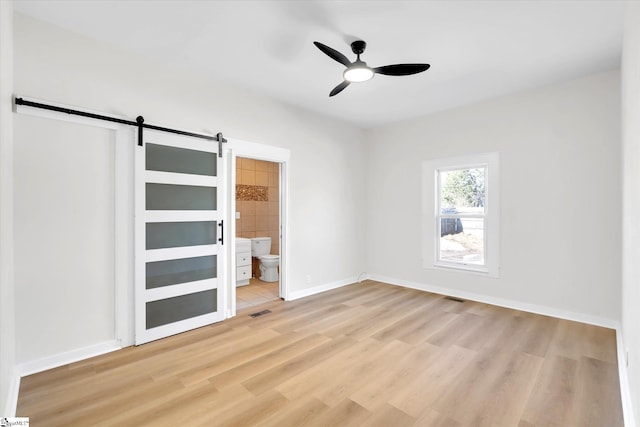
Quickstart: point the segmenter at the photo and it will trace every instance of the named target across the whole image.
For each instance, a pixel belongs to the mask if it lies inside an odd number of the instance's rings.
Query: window
[[[498,153],[489,153],[472,156],[428,161],[423,163],[423,267],[428,268],[448,268],[472,271],[497,277],[499,265],[499,208]]]

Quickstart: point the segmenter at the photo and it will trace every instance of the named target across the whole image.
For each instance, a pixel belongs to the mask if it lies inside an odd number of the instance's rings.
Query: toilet
[[[278,267],[279,265],[279,255],[270,255],[271,247],[271,237],[257,237],[251,239],[251,255],[259,259],[260,263],[259,267],[260,273],[259,279],[266,282],[274,282],[279,281]]]

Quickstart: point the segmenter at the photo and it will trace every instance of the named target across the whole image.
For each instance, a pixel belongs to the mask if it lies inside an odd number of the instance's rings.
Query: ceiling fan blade
[[[380,74],[394,76],[401,76],[410,75],[422,72],[428,70],[431,64],[393,64],[395,65],[390,65],[373,68],[373,72]]]
[[[346,66],[352,65],[347,57],[334,49],[319,42],[314,42],[314,45],[324,53],[336,61]]]
[[[345,81],[344,81],[338,85],[330,92],[329,97],[335,96],[336,95],[346,88],[350,83],[351,82]]]

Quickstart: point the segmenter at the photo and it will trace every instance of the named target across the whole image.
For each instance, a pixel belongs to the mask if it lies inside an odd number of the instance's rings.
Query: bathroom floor
[[[249,285],[236,288],[236,309],[239,311],[243,309],[261,304],[270,301],[279,299],[279,282],[264,282],[256,278],[252,278]]]

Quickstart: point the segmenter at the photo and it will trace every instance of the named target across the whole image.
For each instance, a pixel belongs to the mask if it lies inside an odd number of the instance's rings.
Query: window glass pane
[[[480,214],[484,214],[485,198],[485,167],[477,167],[475,168],[441,171],[438,174],[440,194],[440,204],[441,214],[462,214],[467,213]]]
[[[217,244],[217,237],[216,233],[217,221],[197,221],[193,222],[172,222],[146,223],[146,249],[154,249],[176,247],[205,245],[212,244]]]
[[[200,151],[147,143],[145,152],[146,162],[146,170],[191,174],[199,175],[216,176],[217,158],[217,154]]]
[[[485,265],[484,252],[484,219],[478,218],[466,218],[441,218],[440,227],[439,260],[449,262],[477,265]]]
[[[146,210],[216,210],[216,195],[217,189],[214,187],[210,187],[179,185],[166,184],[146,183]]]
[[[156,327],[183,320],[209,313],[216,312],[217,300],[217,295],[216,290],[209,290],[145,303],[146,304],[146,329],[150,329]]]
[[[209,256],[205,256],[146,263],[146,289],[150,289],[177,284],[203,280],[217,277],[217,259],[215,254]]]

